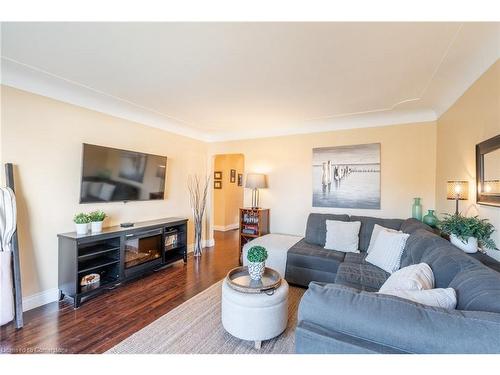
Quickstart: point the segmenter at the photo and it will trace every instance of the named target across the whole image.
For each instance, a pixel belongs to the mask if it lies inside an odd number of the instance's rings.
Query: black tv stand
[[[187,218],[165,218],[163,219],[136,223],[133,227],[118,226],[103,228],[102,232],[95,234],[78,235],[74,232],[59,234],[59,275],[58,280],[60,293],[58,297],[61,301],[66,295],[73,299],[74,308],[78,308],[83,300],[87,299],[106,290],[113,289],[124,282],[164,268],[166,266],[181,260],[187,263]],[[80,285],[82,278],[90,274],[99,274],[100,280],[99,284],[84,286]]]

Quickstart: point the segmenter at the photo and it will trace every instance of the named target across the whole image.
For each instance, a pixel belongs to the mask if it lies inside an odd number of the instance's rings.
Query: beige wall
[[[23,294],[27,296],[56,288],[58,274],[57,233],[73,231],[72,217],[76,212],[102,209],[111,217],[105,221],[105,226],[115,225],[125,221],[138,221],[170,216],[191,217],[186,185],[188,174],[206,174],[207,147],[205,143],[149,127],[11,88],[2,85],[1,144],[1,161],[15,163],[18,202]],[[79,200],[82,146],[83,142],[167,156],[166,200],[159,201],[79,205]],[[193,238],[190,225],[189,240]]]
[[[500,133],[500,62],[493,65],[437,122],[391,126],[208,144],[50,99],[3,86],[1,92],[0,161],[15,163],[19,213],[19,228],[24,295],[29,296],[36,293],[57,288],[57,233],[73,230],[72,217],[75,212],[100,208],[111,216],[104,225],[113,225],[125,221],[136,221],[168,216],[191,216],[185,182],[189,174],[204,174],[207,168],[212,168],[217,154],[243,154],[246,172],[259,172],[268,174],[269,189],[261,190],[261,206],[271,208],[271,231],[303,235],[308,212],[344,212],[352,214],[404,218],[410,216],[413,197],[423,197],[424,210],[436,208],[438,213],[453,211],[453,202],[445,200],[445,182],[450,179],[469,179],[471,191],[470,201],[461,205],[470,214],[478,213],[483,217],[488,217],[500,231],[500,208],[475,205],[475,144]],[[98,205],[78,205],[81,158],[81,146],[84,142],[168,156],[166,200],[159,202],[110,203]],[[369,210],[312,208],[312,148],[365,143],[381,143],[381,210]],[[230,225],[237,213],[224,203],[223,219],[212,217],[212,225]],[[245,201],[232,199],[236,208],[250,203],[251,192],[244,188]],[[242,189],[229,182],[229,168],[225,163],[223,187],[236,187],[235,192]],[[218,205],[218,192],[212,189],[210,198],[213,205]],[[498,231],[494,239],[500,243]]]
[[[222,189],[213,189],[213,194],[214,202],[213,206],[214,216],[214,225],[216,229],[223,230],[233,226],[238,225],[239,208],[243,207],[243,187],[237,185],[237,174],[244,174],[244,157],[240,154],[233,154],[229,155],[216,155],[214,159],[214,171],[222,171]],[[230,169],[236,170],[236,182],[230,183]]]
[[[495,207],[480,205],[476,205],[475,145],[500,133],[500,61],[498,61],[477,80],[449,110],[439,118],[437,126],[437,157],[436,180],[436,195],[437,209],[439,213],[454,212],[454,201],[446,201],[446,180],[469,180],[469,201],[460,203],[460,210],[468,215],[479,215],[483,218],[488,218],[498,230],[493,237],[499,247],[500,243],[500,207]],[[490,253],[500,259],[498,252]]]
[[[411,216],[412,197],[422,197],[424,209],[435,208],[435,173],[436,125],[432,122],[427,123],[339,131],[333,132],[215,143],[210,145],[210,151],[212,155],[228,153],[243,153],[245,158],[245,172],[255,172],[268,174],[269,189],[261,190],[261,206],[271,208],[271,232],[303,235],[308,212],[344,212],[352,214],[402,218]],[[312,148],[317,147],[371,143],[381,143],[381,210],[336,209],[312,208]],[[251,193],[245,188],[245,203],[250,205]]]

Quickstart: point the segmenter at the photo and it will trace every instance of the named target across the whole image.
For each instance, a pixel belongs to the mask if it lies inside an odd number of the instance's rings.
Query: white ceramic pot
[[[103,221],[100,221],[96,222],[91,222],[91,232],[94,233],[98,233],[102,231],[102,225]]]
[[[248,269],[250,277],[253,280],[260,280],[262,277],[264,273],[265,267],[265,262],[248,262]]]
[[[87,234],[88,230],[88,223],[80,224],[75,223],[76,230],[77,234],[81,235],[86,234]]]
[[[476,253],[478,250],[478,242],[477,238],[473,237],[469,237],[467,241],[468,242],[465,242],[454,234],[450,234],[450,242],[457,247],[467,253]]]
[[[9,251],[0,251],[0,325],[3,325],[13,320],[14,316],[13,284],[12,275],[11,259],[12,253]]]

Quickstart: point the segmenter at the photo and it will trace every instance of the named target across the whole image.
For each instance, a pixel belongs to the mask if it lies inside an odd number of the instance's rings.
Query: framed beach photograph
[[[381,143],[370,144],[313,148],[313,207],[323,207],[369,209],[380,209],[380,175],[381,171],[380,156]]]

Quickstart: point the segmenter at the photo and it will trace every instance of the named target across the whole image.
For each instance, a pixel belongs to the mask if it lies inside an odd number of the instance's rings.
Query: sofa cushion
[[[349,221],[349,216],[345,215],[325,214],[311,213],[308,218],[306,227],[305,240],[307,243],[324,247],[326,239],[326,220]]]
[[[412,233],[407,240],[405,250],[403,253],[401,261],[401,268],[406,266],[423,262],[430,266],[434,274],[436,288],[447,288],[455,276],[460,272],[474,265],[479,265],[481,263],[457,249],[446,240],[426,230],[419,229]]]
[[[333,282],[338,268],[344,259],[346,253],[333,250],[327,250],[320,246],[307,243],[304,238],[288,250],[287,257],[287,263],[285,277],[288,282],[299,285],[307,286],[310,281]]]
[[[386,228],[397,230],[400,230],[403,220],[399,219],[387,219],[371,217],[361,216],[351,216],[350,221],[361,221],[361,227],[359,235],[359,250],[366,252],[369,246],[370,241],[373,230],[375,223]]]
[[[335,284],[319,285],[312,282],[300,302],[298,313],[298,322],[310,322],[330,332],[341,332],[348,335],[413,353],[498,353],[500,346],[500,320],[498,315],[485,312],[450,310],[427,306],[396,297],[382,294],[365,292]]]
[[[346,253],[345,255],[344,262],[351,263],[363,263],[367,255],[366,253]]]
[[[431,232],[433,231],[431,227],[414,218],[408,218],[402,222],[400,230],[406,233],[412,234],[416,231],[422,229]]]
[[[474,265],[469,268],[459,272],[451,282],[449,286],[455,290],[457,294],[457,309],[473,311],[484,311],[500,313],[500,273],[497,272],[481,265]]]
[[[389,277],[389,273],[373,265],[366,263],[353,263],[343,262],[338,268],[335,283],[338,284],[355,288],[366,291],[378,291],[387,279]]]

